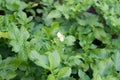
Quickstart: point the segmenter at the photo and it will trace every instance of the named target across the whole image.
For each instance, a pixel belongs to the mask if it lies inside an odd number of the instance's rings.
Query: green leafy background
[[[120,4],[120,0],[0,0],[0,80],[120,80]],[[64,41],[60,41],[60,40],[57,36],[58,31],[64,36]]]

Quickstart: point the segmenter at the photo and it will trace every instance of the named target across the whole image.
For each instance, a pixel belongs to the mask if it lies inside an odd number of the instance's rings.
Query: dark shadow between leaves
[[[106,44],[103,44],[102,41],[98,40],[99,39],[95,39],[93,40],[95,41],[91,42],[99,48],[105,48],[106,46]]]

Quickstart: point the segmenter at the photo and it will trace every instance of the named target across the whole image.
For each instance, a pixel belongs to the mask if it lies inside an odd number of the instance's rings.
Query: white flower
[[[64,35],[59,32],[58,31],[57,36],[60,40],[62,43],[64,40]]]

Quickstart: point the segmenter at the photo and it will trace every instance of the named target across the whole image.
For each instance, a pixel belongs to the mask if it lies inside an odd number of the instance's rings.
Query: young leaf
[[[89,76],[87,75],[86,74],[86,73],[79,69],[78,74],[81,80],[90,80]]]
[[[22,33],[21,36],[21,38],[22,36],[24,40],[27,40],[30,36],[30,35],[26,28],[22,26],[20,30],[20,33]]]
[[[111,58],[107,58],[107,59],[102,60],[91,66],[93,67],[91,67],[93,70],[93,76],[96,76],[98,74],[102,77],[106,77],[104,76],[109,75],[113,67],[113,60],[112,62]],[[113,70],[114,70],[114,69],[113,68]]]
[[[50,76],[49,74],[47,80],[56,80],[54,75],[50,74]]]
[[[56,51],[52,52],[54,53],[49,53],[48,56],[50,64],[50,67],[53,69],[59,66],[60,64],[60,56],[58,52]]]
[[[29,37],[30,36],[29,33],[26,28],[22,26],[20,29],[20,31],[14,23],[11,28],[13,28],[9,30],[10,36],[11,42],[10,40],[10,45],[14,46],[13,47],[12,50],[16,52],[22,51],[23,49],[24,44],[25,46],[26,41]],[[22,33],[22,34],[21,35],[21,33]]]
[[[94,28],[94,35],[96,39],[100,40],[104,43],[108,43],[109,41],[109,36],[107,36],[106,31],[105,33],[104,29],[100,28]]]
[[[9,33],[7,32],[0,32],[0,39],[1,37],[4,38],[9,38]]]
[[[50,18],[48,19],[53,18],[57,18],[61,17],[61,15],[59,11],[57,10],[53,10],[48,14],[47,18]]]
[[[29,59],[33,61],[35,64],[44,68],[46,69],[50,68],[48,66],[48,60],[46,56],[44,55],[40,55],[37,51],[33,50],[34,51],[31,51],[29,55]]]
[[[4,0],[6,1],[6,5],[5,6],[8,10],[12,11],[21,10],[25,9],[28,5],[24,2],[19,0],[15,1],[17,0],[12,0],[8,1],[10,0]]]
[[[97,76],[94,76],[92,80],[102,80],[102,79],[100,75],[95,75]]]
[[[74,45],[75,39],[75,37],[71,35],[67,36],[65,39],[65,43],[69,46],[70,46]]]
[[[71,68],[69,67],[64,67],[59,71],[58,76],[57,74],[58,79],[62,78],[69,77],[71,73]]]
[[[115,59],[115,65],[116,71],[120,71],[120,52],[118,52],[120,51],[116,52]]]
[[[17,16],[23,20],[27,18],[27,17],[26,13],[25,13],[21,11],[19,11],[17,15],[19,15]]]

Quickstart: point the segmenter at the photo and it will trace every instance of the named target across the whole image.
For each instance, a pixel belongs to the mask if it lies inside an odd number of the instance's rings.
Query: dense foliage
[[[120,23],[120,0],[0,0],[0,80],[120,80]]]

